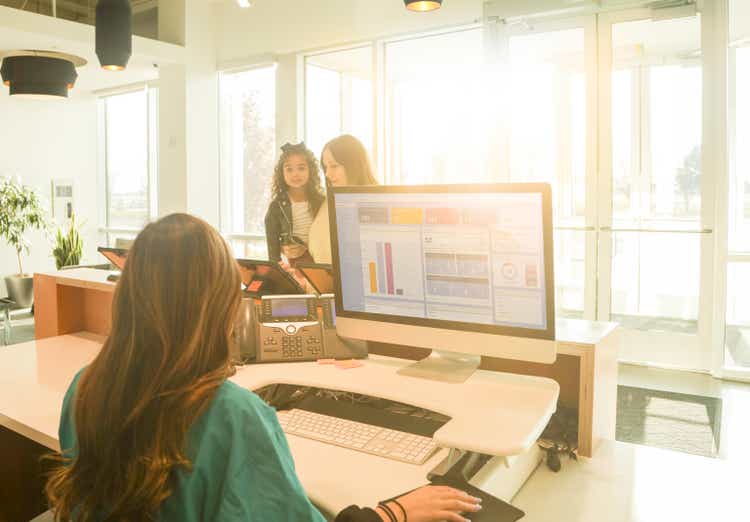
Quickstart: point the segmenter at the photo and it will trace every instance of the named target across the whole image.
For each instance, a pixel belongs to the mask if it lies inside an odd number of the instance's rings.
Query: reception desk
[[[560,404],[578,411],[578,454],[585,457],[592,457],[599,440],[614,440],[616,415],[617,365],[620,337],[616,323],[598,322],[569,319],[557,319],[556,334],[558,342],[558,357],[554,364],[531,363],[490,357],[482,357],[481,369],[553,378],[560,386]],[[36,340],[84,331],[107,336],[111,323],[111,305],[115,284],[107,281],[108,271],[86,268],[35,274]],[[429,350],[404,346],[369,343],[369,353],[415,360],[427,357]]]
[[[3,463],[0,479],[0,520],[25,520],[44,509],[43,487],[45,466],[38,457],[59,448],[57,440],[57,418],[37,405],[49,404],[56,409],[72,375],[94,357],[111,326],[111,309],[115,283],[107,281],[108,271],[82,268],[56,272],[35,274],[36,345],[33,351],[26,345],[11,347],[0,355],[0,361],[8,366],[0,382],[5,395],[0,397],[0,457]],[[548,377],[559,383],[559,403],[578,411],[578,451],[581,456],[595,456],[598,443],[603,440],[614,439],[617,385],[617,357],[619,345],[619,331],[616,324],[571,320],[557,320],[558,357],[555,363],[547,365],[483,357],[481,368],[485,370]],[[426,356],[428,351],[411,347],[370,343],[370,353],[415,360]],[[506,393],[498,401],[509,400]],[[251,366],[244,370],[255,374]]]

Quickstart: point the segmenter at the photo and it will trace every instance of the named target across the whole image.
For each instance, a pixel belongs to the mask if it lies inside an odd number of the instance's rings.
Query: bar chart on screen
[[[361,242],[361,256],[363,268],[364,287],[371,296],[418,300],[424,300],[423,282],[423,269],[420,250],[414,246],[419,244],[420,235],[418,230],[398,230],[391,228],[382,230],[378,227],[370,227],[362,231]]]

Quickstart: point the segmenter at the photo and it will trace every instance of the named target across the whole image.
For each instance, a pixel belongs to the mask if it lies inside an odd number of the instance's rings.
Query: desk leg
[[[10,308],[6,306],[3,312],[4,317],[3,328],[3,341],[5,346],[9,345],[11,341],[11,333],[10,312]]]
[[[44,474],[47,470],[46,465],[40,462],[41,456],[52,451],[0,425],[0,521],[7,522],[25,522],[44,512],[48,509],[43,490],[45,481]]]

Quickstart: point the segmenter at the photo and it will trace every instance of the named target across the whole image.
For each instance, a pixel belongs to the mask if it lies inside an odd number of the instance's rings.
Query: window
[[[157,155],[157,90],[147,87],[136,91],[108,96],[101,99],[101,114],[103,119],[104,175],[106,198],[102,232],[107,235],[106,242],[113,245],[116,237],[132,237],[155,215]]]
[[[750,21],[750,4],[741,0],[729,0],[730,25],[729,74],[729,121],[730,129],[728,137],[730,145],[728,188],[728,240],[727,291],[724,365],[726,369],[746,375],[750,372],[750,278],[750,151],[746,145],[750,140],[750,120],[746,117],[750,112]]]
[[[385,50],[385,139],[386,155],[385,178],[388,184],[452,183],[490,181],[491,177],[488,162],[488,123],[498,116],[484,106],[485,93],[482,28],[471,28],[454,32],[386,43]]]
[[[265,257],[265,234],[264,219],[270,199],[271,187],[276,151],[275,121],[276,113],[275,105],[276,67],[271,65],[238,72],[220,73],[220,111],[222,202],[222,229],[229,238],[238,256]]]
[[[726,329],[727,364],[750,369],[750,316],[741,289],[747,286],[750,254],[750,154],[741,146],[750,140],[750,123],[742,116],[750,110],[750,4],[743,0],[729,0],[730,10],[730,166],[727,209],[729,226],[715,221],[713,186],[723,186],[725,173],[702,168],[704,143],[710,157],[718,160],[725,143],[703,136],[703,127],[724,116],[704,105],[704,64],[714,66],[722,53],[704,52],[701,47],[707,37],[719,39],[715,24],[701,25],[724,15],[711,1],[694,13],[660,4],[647,8],[605,9],[593,15],[563,14],[458,27],[427,33],[381,39],[357,48],[305,54],[305,141],[317,152],[335,133],[352,132],[374,148],[382,181],[391,184],[547,181],[553,186],[557,315],[619,321],[626,328],[622,359],[696,369],[711,368],[711,350],[718,349],[715,296],[705,290],[722,280],[726,267],[702,261],[722,258],[720,240],[728,230],[729,253]]]
[[[500,158],[501,179],[516,182],[548,182],[552,186],[555,233],[555,275],[557,316],[582,318],[585,304],[586,239],[589,232],[585,230],[586,202],[586,94],[584,68],[584,28],[533,31],[525,27],[515,27],[507,37],[508,52],[506,74],[501,75],[502,90],[507,96],[506,108],[498,119],[505,128],[500,135],[505,136],[507,159]]]
[[[355,48],[314,54],[305,57],[305,127],[306,145],[319,157],[325,143],[341,134],[352,134],[360,140],[372,155],[374,150],[373,131],[374,96],[372,78],[372,45]]]
[[[385,94],[386,178],[388,182],[405,184],[512,181],[517,182],[550,182],[553,187],[556,226],[565,228],[556,232],[556,304],[560,315],[578,317],[583,316],[586,242],[586,231],[573,229],[574,225],[582,226],[585,215],[586,139],[586,97],[584,75],[584,32],[582,28],[534,31],[527,27],[515,27],[503,33],[490,68],[485,57],[488,43],[481,27],[385,43]]]
[[[614,24],[612,28],[612,64],[612,231],[611,310],[612,319],[633,330],[664,331],[693,335],[698,333],[699,302],[701,274],[701,161],[702,139],[702,82],[700,17],[695,16],[661,21],[641,20]]]

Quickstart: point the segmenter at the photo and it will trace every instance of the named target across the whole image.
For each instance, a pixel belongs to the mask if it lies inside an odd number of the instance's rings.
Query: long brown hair
[[[305,186],[305,193],[311,213],[314,217],[320,207],[324,198],[321,183],[319,162],[312,151],[302,142],[298,144],[285,144],[282,148],[282,152],[274,169],[274,173],[272,183],[272,201],[286,194],[289,189],[284,177],[284,163],[291,157],[295,155],[301,155],[305,160],[308,167],[309,178]]]
[[[377,185],[379,184],[374,175],[368,153],[363,144],[355,137],[351,135],[345,134],[329,141],[323,148],[321,152],[321,159],[326,149],[328,149],[339,164],[344,167],[346,174],[347,184],[360,186],[365,185]],[[325,164],[323,168],[325,173]]]
[[[145,227],[133,244],[113,298],[112,329],[99,354],[80,377],[72,409],[77,439],[72,457],[65,457],[48,479],[46,493],[58,520],[91,521],[104,514],[106,520],[131,521],[155,518],[161,503],[172,494],[174,472],[179,468],[189,470],[191,465],[185,451],[187,431],[209,404],[218,388],[235,370],[230,360],[231,335],[240,300],[240,278],[236,264],[223,238],[203,220],[184,214],[173,214]]]

